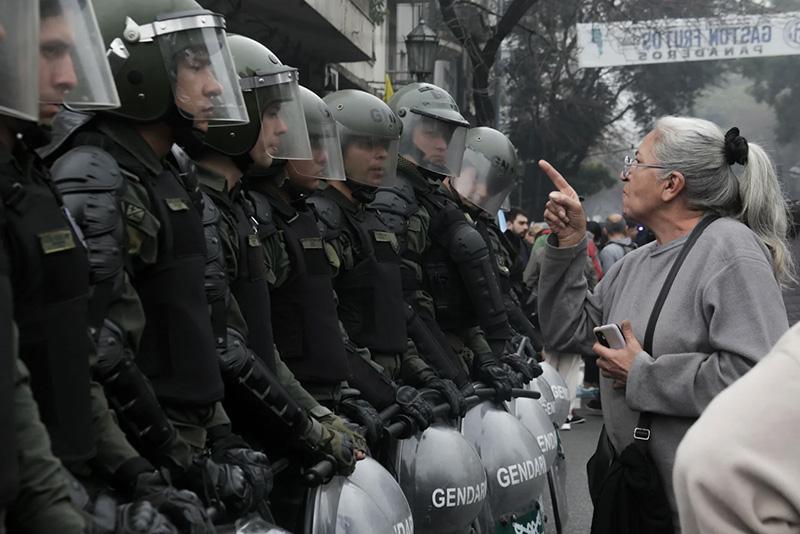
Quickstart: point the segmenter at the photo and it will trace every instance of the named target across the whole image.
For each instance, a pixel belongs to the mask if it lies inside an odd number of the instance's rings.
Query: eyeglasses
[[[627,154],[624,159],[624,163],[622,175],[625,180],[629,178],[631,167],[651,168],[662,169],[668,168],[662,165],[644,164],[637,162],[636,159],[632,158]]]

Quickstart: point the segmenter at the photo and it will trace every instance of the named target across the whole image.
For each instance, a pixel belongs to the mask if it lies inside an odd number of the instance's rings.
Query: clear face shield
[[[450,179],[454,188],[463,199],[490,214],[495,215],[507,197],[514,185],[515,174],[513,168],[503,168],[504,162],[491,162],[485,155],[468,147],[464,153],[463,160],[459,175]]]
[[[312,159],[312,153],[300,96],[296,70],[292,69],[282,73],[241,79],[242,91],[254,91],[261,123],[259,138],[251,152],[253,159],[257,161],[264,156],[273,159]]]
[[[416,110],[411,110],[400,117],[403,124],[400,153],[403,157],[418,166],[439,174],[450,176],[456,176],[459,172],[463,156],[467,133],[469,126],[465,124],[446,121]]]
[[[127,31],[140,31],[142,42],[152,38],[157,41],[171,84],[176,106],[182,115],[194,121],[195,128],[205,131],[208,127],[244,124],[249,122],[244,100],[240,90],[234,64],[228,47],[224,19],[219,15],[208,12],[193,14],[183,14],[179,17],[166,16],[151,24],[139,26],[129,19]]]
[[[317,179],[339,181],[345,180],[345,171],[339,136],[336,122],[325,104],[319,103],[320,109],[315,110],[311,113],[306,114],[306,123],[312,158],[307,160],[295,160],[288,162],[289,174],[294,178],[313,180]]]
[[[41,109],[41,119],[45,122],[57,112],[62,104],[71,109],[80,110],[95,110],[112,109],[120,106],[120,101],[105,52],[106,48],[95,17],[91,2],[87,0],[40,0],[39,82]]]
[[[39,50],[39,6],[37,1],[0,0],[0,88],[0,114],[30,121],[37,121],[39,114],[38,70],[37,70]]]
[[[391,185],[395,179],[399,144],[399,140],[390,138],[374,136],[351,130],[340,123],[338,125],[345,171],[347,178],[357,183],[372,187],[378,187]]]

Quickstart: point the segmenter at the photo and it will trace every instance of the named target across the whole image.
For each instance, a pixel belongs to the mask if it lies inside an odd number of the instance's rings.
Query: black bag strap
[[[646,329],[643,348],[647,353],[652,355],[652,345],[655,328],[662,308],[678,273],[687,256],[700,236],[711,223],[718,219],[720,215],[712,214],[705,217],[694,227],[676,259],[673,263],[657,298]],[[650,427],[653,415],[649,412],[641,412],[637,425],[634,431],[634,439],[645,441],[650,440]]]

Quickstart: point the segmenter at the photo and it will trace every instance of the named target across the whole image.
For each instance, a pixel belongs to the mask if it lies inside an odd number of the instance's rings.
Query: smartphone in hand
[[[593,328],[594,334],[598,341],[600,343],[606,347],[614,349],[620,349],[626,346],[625,338],[624,337],[619,326],[615,324],[608,324]]]

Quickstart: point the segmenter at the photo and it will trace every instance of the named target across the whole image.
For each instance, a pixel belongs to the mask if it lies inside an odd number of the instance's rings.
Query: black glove
[[[341,401],[339,405],[339,409],[347,418],[363,427],[365,431],[364,434],[371,449],[376,449],[385,435],[385,428],[384,423],[376,409],[370,403],[363,399],[355,398],[348,398]]]
[[[184,485],[203,497],[205,503],[209,506],[217,508],[217,516],[232,520],[237,518],[254,508],[255,504],[252,488],[248,482],[243,471],[239,466],[215,462],[206,454],[194,457],[191,465],[184,475],[183,480]]]
[[[466,405],[465,396],[451,380],[438,378],[433,378],[426,383],[424,387],[432,389],[440,393],[451,408],[451,415],[454,417],[463,417],[466,412]]]
[[[178,534],[178,529],[149,502],[150,501],[134,501],[136,502],[121,505],[117,507],[115,534]]]
[[[134,491],[134,497],[138,500],[147,500],[161,513],[165,515],[181,532],[197,533],[198,534],[213,531],[213,527],[206,514],[204,506],[196,494],[188,490],[180,490],[168,485],[160,473],[156,471],[141,473],[137,476]]]
[[[265,501],[272,489],[273,483],[273,474],[268,457],[262,452],[243,447],[213,451],[212,458],[216,463],[233,465],[241,468],[247,481],[252,488],[254,504]]]
[[[542,370],[538,364],[528,362],[525,358],[515,354],[506,354],[499,359],[500,362],[507,365],[515,372],[523,376],[523,382],[527,383],[542,374]]]
[[[507,352],[514,354],[519,354],[519,347],[523,340],[526,340],[521,356],[528,361],[537,361],[539,358],[538,354],[534,345],[534,341],[530,337],[519,334],[515,334],[511,340],[511,348],[513,349]]]
[[[490,363],[482,366],[479,370],[479,380],[488,386],[494,388],[496,391],[495,401],[499,402],[511,400],[511,391],[518,379],[514,376],[514,374],[508,367],[501,365]]]
[[[424,400],[419,391],[411,386],[404,385],[397,388],[395,395],[395,400],[401,411],[401,418],[407,420],[412,432],[415,426],[418,430],[423,431],[434,422],[434,414],[428,402]]]

